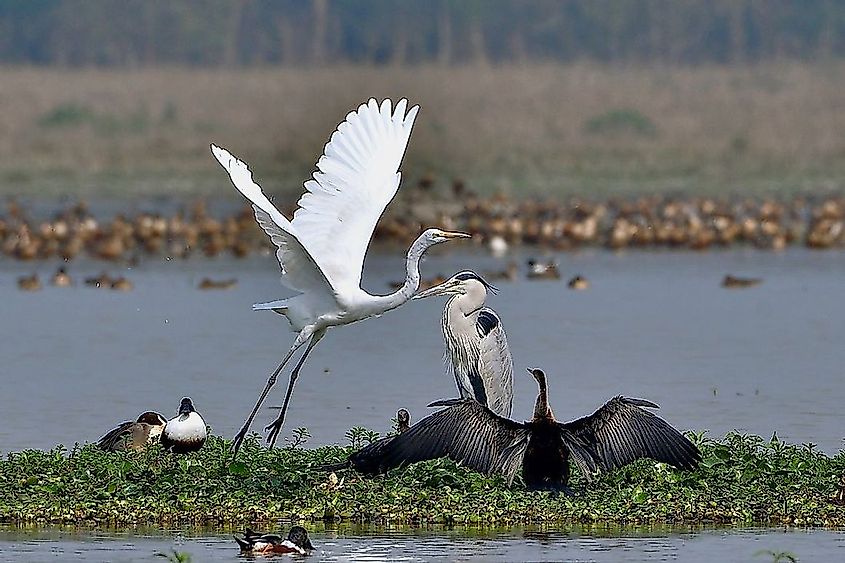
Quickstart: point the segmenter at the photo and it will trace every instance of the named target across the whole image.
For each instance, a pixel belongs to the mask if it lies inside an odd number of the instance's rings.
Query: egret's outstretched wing
[[[380,472],[406,464],[443,457],[448,457],[473,469],[486,474],[498,472],[504,474],[510,483],[521,467],[529,437],[529,431],[524,425],[496,415],[473,399],[455,399],[433,403],[428,406],[444,406],[448,407],[421,420],[380,448],[378,464]]]
[[[415,105],[406,114],[407,100],[400,100],[393,111],[390,99],[385,99],[379,106],[374,98],[354,111],[349,113],[333,134],[316,166],[318,170],[313,174],[313,178],[305,182],[306,193],[300,198],[292,223],[300,240],[320,266],[336,289],[359,289],[364,258],[375,226],[387,205],[395,195],[400,181],[399,166],[404,155],[418,109]]]
[[[613,398],[591,415],[563,424],[559,424],[560,428],[595,445],[599,457],[597,461],[600,469],[607,470],[621,467],[641,458],[648,458],[667,463],[682,469],[694,469],[701,460],[700,453],[694,444],[662,419],[641,407],[657,408],[657,404],[641,399],[635,399],[618,396]]]
[[[212,153],[228,173],[234,185],[253,205],[257,222],[277,247],[277,255],[281,268],[281,275],[283,284],[293,290],[317,296],[324,296],[333,299],[335,293],[332,285],[313,257],[300,241],[296,229],[269,200],[252,178],[252,174],[247,165],[224,149],[211,144]]]
[[[489,308],[485,307],[478,314],[477,326],[479,338],[478,345],[477,371],[484,383],[488,407],[497,414],[504,417],[510,417],[512,408],[513,392],[513,363],[506,337],[501,321],[496,312]]]

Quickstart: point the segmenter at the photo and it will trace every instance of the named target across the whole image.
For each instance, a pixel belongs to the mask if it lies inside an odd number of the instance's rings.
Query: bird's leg
[[[278,375],[295,352],[304,342],[304,339],[297,338],[284,358],[268,380],[252,411],[242,427],[233,439],[231,448],[233,453],[234,458],[237,454],[239,449],[261,405],[272,387],[275,383]]]
[[[267,438],[267,442],[270,448],[274,446],[283,424],[291,395],[300,371],[306,359],[311,351],[322,338],[325,333],[325,329],[314,333],[304,353],[291,373],[286,396],[279,415],[271,424],[264,428],[269,431]]]

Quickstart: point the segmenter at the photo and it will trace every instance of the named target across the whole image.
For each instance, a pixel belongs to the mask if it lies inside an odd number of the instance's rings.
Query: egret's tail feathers
[[[277,300],[273,301],[253,304],[252,308],[254,311],[265,310],[272,310],[278,313],[283,314],[287,313],[288,308],[288,304],[287,300]]]

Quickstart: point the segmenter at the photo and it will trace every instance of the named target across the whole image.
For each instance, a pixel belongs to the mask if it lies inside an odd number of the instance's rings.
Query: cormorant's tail
[[[333,464],[323,465],[313,468],[318,471],[331,472],[338,471],[344,469],[351,468],[351,463],[349,459],[344,462]]]

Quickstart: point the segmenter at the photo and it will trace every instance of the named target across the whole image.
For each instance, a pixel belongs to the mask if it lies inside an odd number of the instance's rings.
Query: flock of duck
[[[510,484],[519,475],[528,489],[570,494],[570,461],[588,482],[596,475],[647,457],[685,471],[697,468],[702,456],[689,439],[651,411],[658,405],[644,399],[615,396],[590,415],[564,423],[557,420],[550,407],[548,378],[541,368],[527,370],[539,386],[532,418],[524,423],[512,420],[513,362],[501,318],[485,301],[497,289],[480,275],[466,269],[421,291],[420,260],[429,247],[471,237],[469,233],[429,228],[417,237],[407,251],[405,279],[390,295],[372,295],[359,288],[366,250],[383,212],[399,188],[399,169],[419,107],[407,108],[407,101],[377,103],[372,99],[348,114],[331,137],[291,221],[269,201],[245,163],[213,144],[212,153],[230,177],[235,188],[252,204],[255,219],[275,248],[283,284],[296,292],[296,296],[254,304],[254,310],[270,310],[287,319],[297,336],[277,368],[272,373],[246,421],[232,442],[232,455],[236,455],[265,398],[292,357],[305,346],[289,376],[288,390],[278,417],[266,427],[268,444],[272,447],[281,430],[296,381],[310,352],[332,328],[375,318],[412,300],[447,296],[441,323],[449,369],[456,383],[457,398],[433,401],[438,410],[411,425],[408,410],[398,411],[399,432],[368,445],[335,464],[319,468],[328,471],[352,470],[365,474],[378,474],[420,461],[446,457],[484,474],[503,474]],[[98,443],[105,450],[139,449],[155,441],[174,453],[188,453],[201,448],[207,436],[205,423],[188,397],[183,399],[177,415],[169,420],[157,412],[146,412],[108,432]],[[284,538],[279,535],[248,532],[235,540],[243,551],[253,553],[306,553],[313,548],[304,529],[297,526]],[[529,270],[538,277],[550,276],[550,264],[532,263]],[[571,281],[571,285],[584,287],[585,279]],[[164,245],[166,229],[158,231]]]

